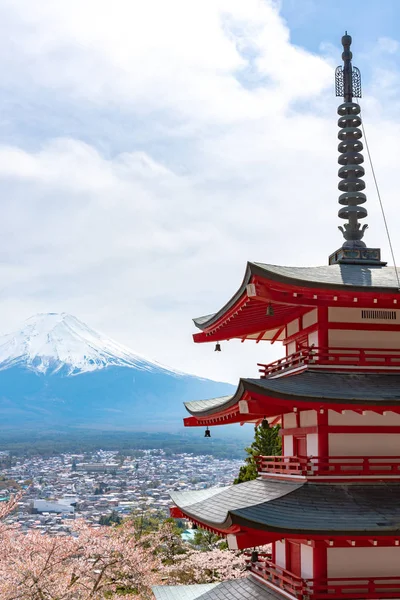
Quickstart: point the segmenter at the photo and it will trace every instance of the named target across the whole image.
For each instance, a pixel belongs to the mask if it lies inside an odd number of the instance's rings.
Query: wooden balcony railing
[[[280,567],[263,557],[259,557],[258,562],[250,562],[250,568],[251,572],[270,583],[278,587],[299,600],[321,600],[338,598],[359,599],[373,599],[400,598],[400,576],[392,577],[352,577],[317,579],[306,579],[299,577]]]
[[[332,457],[280,456],[256,456],[257,469],[259,473],[267,473],[289,475],[298,475],[312,477],[333,477],[346,476],[363,477],[379,476],[380,478],[397,476],[400,477],[400,456],[376,456],[372,457],[350,456]]]
[[[400,370],[400,350],[389,350],[370,348],[355,349],[351,348],[324,348],[312,346],[313,347],[306,347],[292,354],[268,364],[257,363],[262,378],[264,378],[281,373],[285,371],[308,365],[323,366],[338,369],[342,368],[348,370],[353,367],[365,370]]]

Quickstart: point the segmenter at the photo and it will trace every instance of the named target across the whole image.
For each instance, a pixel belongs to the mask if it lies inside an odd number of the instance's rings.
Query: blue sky
[[[383,0],[379,3],[375,0],[333,0],[281,0],[281,14],[290,27],[292,43],[300,45],[313,52],[318,52],[322,39],[326,42],[337,45],[339,35],[347,29],[359,46],[361,50],[370,48],[373,41],[381,37],[390,37],[396,39],[398,35],[398,24],[400,16],[400,4],[394,0]]]
[[[333,77],[341,56],[340,39],[346,28],[353,37],[354,64],[362,70],[364,120],[397,254],[400,250],[396,235],[400,223],[396,174],[400,166],[400,36],[397,30],[400,8],[398,1],[229,0],[149,0],[145,3],[128,0],[52,0],[0,0],[0,331],[5,333],[36,312],[68,312],[135,350],[177,368],[219,379],[234,381],[241,375],[257,375],[256,362],[270,360],[282,351],[276,347],[229,342],[217,358],[211,347],[193,345],[191,318],[220,308],[240,284],[247,260],[294,265],[326,264],[328,255],[343,243],[337,228],[337,119]],[[391,261],[378,204],[367,164],[368,223],[367,244],[382,247],[384,258]]]
[[[324,45],[331,45],[339,49],[340,37],[347,29],[353,39],[353,47],[354,59],[361,70],[367,91],[372,71],[379,65],[370,62],[371,51],[374,45],[378,45],[381,38],[399,41],[400,4],[394,0],[383,0],[379,2],[372,0],[332,0],[282,0],[280,4],[280,14],[285,19],[290,30],[290,38],[292,43],[300,46],[314,53],[320,53]],[[397,51],[390,56],[389,62],[399,67],[399,55]],[[341,59],[338,53],[338,65]],[[383,62],[388,60],[387,55]]]

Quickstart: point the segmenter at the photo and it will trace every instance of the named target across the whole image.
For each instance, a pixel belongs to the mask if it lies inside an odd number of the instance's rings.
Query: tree
[[[224,547],[226,547],[226,542],[219,536],[211,531],[205,530],[200,528],[195,531],[193,539],[190,543],[198,549],[204,551],[208,551],[218,547],[221,548],[221,544],[224,544]]]
[[[100,482],[98,487],[96,487],[94,491],[94,495],[101,495],[107,492],[108,490],[106,483],[102,482]]]
[[[234,481],[234,484],[236,484],[256,479],[258,475],[255,458],[256,456],[261,455],[268,456],[281,455],[282,449],[281,437],[279,435],[280,425],[276,425],[271,427],[265,418],[260,425],[255,427],[255,433],[254,440],[249,448],[248,446],[245,450],[248,455],[245,460],[245,464],[240,468],[238,476]]]
[[[246,576],[246,562],[244,554],[240,551],[221,550],[216,548],[206,551],[195,549],[184,543],[175,526],[170,520],[166,520],[161,525],[158,531],[159,546],[156,551],[162,562],[161,572],[162,578],[166,585],[208,583]]]
[[[131,520],[116,528],[101,528],[95,529],[84,523],[78,521],[73,525],[75,536],[55,537],[31,529],[25,534],[17,528],[6,527],[0,523],[0,599],[5,600],[100,600],[106,598],[134,598],[138,600],[150,600],[152,596],[150,586],[160,582],[159,572],[162,564],[155,551],[159,539],[154,535],[154,539],[143,536],[138,542]]]
[[[71,525],[74,535],[62,537],[45,534],[33,529],[23,533],[18,526],[8,526],[1,520],[14,509],[20,496],[15,496],[7,506],[1,506],[0,520],[0,600],[129,600],[151,600],[152,596],[150,586],[162,584],[166,585],[204,583],[245,576],[245,558],[243,553],[217,549],[206,552],[193,549],[183,542],[174,522],[169,519],[158,525],[157,529],[145,534],[135,528],[134,519],[128,519],[117,527],[104,527],[94,528],[82,521],[77,521]]]
[[[104,526],[119,525],[122,523],[122,519],[120,515],[114,510],[112,510],[112,512],[108,515],[101,515],[101,516],[99,520],[99,524]]]
[[[0,506],[0,528],[1,526],[1,521],[18,508],[18,503],[21,499],[23,495],[23,491],[19,491],[18,493],[10,497],[8,501],[3,503]]]
[[[190,550],[185,553],[174,557],[173,562],[167,566],[164,566],[162,574],[167,585],[208,583],[246,577],[246,562],[244,554],[241,552],[226,550],[214,549],[206,552],[195,550]]]
[[[154,512],[150,511],[142,507],[139,512],[132,513],[133,522],[136,529],[138,533],[139,537],[143,534],[147,534],[158,531],[160,527],[165,519],[165,515],[162,511]]]

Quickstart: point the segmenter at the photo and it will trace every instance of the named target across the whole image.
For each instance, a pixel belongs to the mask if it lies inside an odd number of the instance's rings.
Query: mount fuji
[[[116,430],[151,431],[175,431],[181,428],[184,414],[183,401],[225,395],[233,390],[233,386],[197,377],[168,368],[134,353],[128,348],[93,330],[73,316],[63,313],[38,314],[28,319],[18,331],[0,337],[0,422],[2,427],[25,429],[71,427]]]

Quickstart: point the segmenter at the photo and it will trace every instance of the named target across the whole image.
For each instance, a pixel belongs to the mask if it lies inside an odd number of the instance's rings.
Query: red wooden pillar
[[[327,578],[327,548],[325,543],[323,542],[316,541],[313,550],[313,578],[319,580],[323,580]]]
[[[276,542],[274,541],[271,546],[271,560],[273,564],[276,564]]]
[[[285,569],[297,577],[301,577],[301,545],[298,541],[285,539]]]
[[[286,537],[285,542],[285,569],[288,570],[288,566],[290,566],[290,556],[289,551],[290,553],[289,546],[289,541]]]
[[[317,413],[318,437],[318,457],[329,457],[329,446],[328,423],[328,409],[320,409]]]
[[[327,348],[329,344],[328,341],[328,307],[318,307],[318,348]]]

